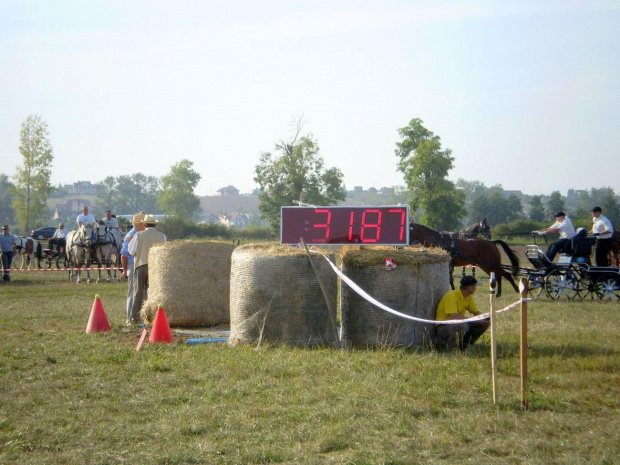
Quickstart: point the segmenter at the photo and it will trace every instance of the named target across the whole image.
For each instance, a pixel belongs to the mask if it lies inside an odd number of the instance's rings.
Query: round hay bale
[[[251,344],[265,342],[282,343],[302,346],[327,344],[338,339],[335,324],[335,312],[337,300],[337,277],[323,257],[316,255],[311,256],[320,277],[320,284],[312,267],[305,250],[288,246],[260,244],[249,244],[237,248],[232,255],[231,276],[230,310],[231,324],[230,345],[236,345],[242,343]],[[322,283],[333,311],[333,322],[321,288]]]
[[[342,253],[343,272],[360,287],[378,301],[395,310],[408,315],[430,320],[435,320],[437,304],[449,289],[449,269],[450,255],[442,250],[429,248],[424,251],[381,247],[372,249],[366,248],[346,248]],[[351,346],[365,347],[404,346],[408,347],[427,345],[435,338],[435,328],[433,324],[419,323],[392,314],[377,307],[363,298],[344,283],[341,287],[341,304],[342,336]],[[388,271],[384,265],[386,257],[390,257],[397,267]]]
[[[153,246],[149,252],[149,285],[148,298],[141,310],[143,321],[152,322],[154,318],[159,304],[163,304],[170,326],[208,326],[230,322],[229,300],[230,290],[230,271],[231,255],[236,245],[229,243],[186,241],[173,241]]]

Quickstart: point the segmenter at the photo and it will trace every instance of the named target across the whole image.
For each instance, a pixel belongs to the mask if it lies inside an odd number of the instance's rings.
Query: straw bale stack
[[[231,322],[230,344],[271,342],[302,346],[327,344],[337,339],[334,314],[333,322],[319,282],[304,249],[287,246],[259,244],[249,244],[237,248],[232,255],[230,304]],[[337,300],[337,277],[323,257],[313,254],[312,258],[329,299],[332,310],[335,312]]]
[[[431,248],[420,251],[409,249],[348,247],[343,249],[341,257],[343,272],[372,297],[389,307],[402,313],[424,319],[434,320],[437,306],[443,295],[450,289],[449,280],[449,268],[450,256],[442,250]],[[414,322],[392,314],[377,307],[364,299],[344,283],[341,287],[341,303],[342,335],[349,345],[360,347],[404,346],[408,347],[427,345],[436,337],[434,325]],[[383,263],[389,256],[398,267],[388,271]]]
[[[170,326],[207,326],[230,322],[230,278],[231,258],[235,245],[230,243],[187,241],[174,241],[154,245],[149,252],[149,296],[142,308],[142,318],[150,323],[154,319],[159,303],[164,307]]]

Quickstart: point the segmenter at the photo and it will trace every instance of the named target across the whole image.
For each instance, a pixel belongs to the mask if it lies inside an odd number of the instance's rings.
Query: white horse
[[[16,252],[13,256],[13,262],[16,268],[25,269],[33,269],[35,261],[37,258],[36,267],[40,269],[40,262],[42,258],[42,248],[41,244],[31,237],[19,237],[13,242],[16,246]],[[21,265],[18,267],[17,259],[21,259]]]
[[[122,245],[121,235],[119,231],[115,229],[108,229],[103,222],[99,222],[96,231],[96,240],[94,244],[96,260],[100,269],[104,261],[107,269],[107,282],[112,281],[112,276],[110,268],[112,264],[112,257],[114,257],[114,263],[115,267],[118,267],[120,260],[120,249]],[[101,281],[101,271],[99,268],[99,274],[98,281]],[[116,279],[117,270],[115,268],[114,273],[114,279]]]
[[[75,276],[77,283],[81,282],[81,267],[85,266],[87,273],[87,282],[91,283],[90,273],[91,249],[93,242],[93,230],[92,226],[88,224],[84,224],[77,229],[68,233],[66,240],[66,248],[68,260],[71,268],[69,279],[71,280]]]

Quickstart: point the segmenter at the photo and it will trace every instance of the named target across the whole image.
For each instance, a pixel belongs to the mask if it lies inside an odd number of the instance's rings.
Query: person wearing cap
[[[557,241],[553,242],[548,248],[546,255],[549,261],[553,262],[554,259],[558,252],[568,253],[568,247],[570,247],[570,240],[577,234],[571,220],[566,215],[563,211],[560,211],[555,214],[556,222],[549,227],[535,232],[541,235],[559,233],[560,237]]]
[[[66,246],[66,238],[69,232],[64,228],[64,223],[60,223],[58,228],[48,242],[50,247],[50,250],[54,250],[54,246],[56,246],[56,250],[61,254]]]
[[[10,233],[8,225],[2,225],[2,233],[0,236],[0,250],[2,258],[1,262],[3,271],[3,281],[10,282],[10,269],[12,264],[13,256],[16,252],[16,243],[18,237]]]
[[[134,238],[129,244],[128,249],[129,254],[134,256],[133,298],[131,317],[131,322],[139,322],[141,309],[143,302],[148,298],[148,254],[151,247],[158,243],[163,243],[167,241],[166,236],[155,229],[157,222],[152,214],[147,214],[144,218],[145,229],[137,233]]]
[[[594,235],[596,239],[594,250],[595,260],[597,266],[609,266],[608,256],[612,246],[612,238],[614,229],[609,219],[602,214],[602,208],[597,206],[592,209],[593,225],[592,229],[587,233]]]
[[[132,220],[133,227],[126,235],[123,242],[121,250],[121,263],[123,270],[121,274],[121,279],[128,279],[128,290],[126,304],[126,324],[131,325],[134,320],[132,317],[133,295],[134,257],[129,254],[128,247],[130,242],[138,232],[143,231],[146,227],[144,223],[145,213],[141,211],[133,215]]]
[[[448,291],[441,300],[437,308],[436,317],[436,321],[464,320],[468,319],[467,313],[476,316],[481,314],[477,308],[473,296],[477,288],[477,280],[472,276],[465,276],[461,279],[459,289]],[[436,327],[438,337],[450,349],[465,349],[470,345],[474,344],[489,327],[489,319],[485,319],[455,324],[438,324]]]

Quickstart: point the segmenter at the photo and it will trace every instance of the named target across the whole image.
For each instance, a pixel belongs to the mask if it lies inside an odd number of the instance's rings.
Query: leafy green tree
[[[97,205],[104,210],[110,209],[114,212],[118,211],[117,207],[118,185],[115,177],[111,176],[107,176],[102,182],[96,184],[98,194],[97,195]]]
[[[548,210],[551,216],[555,215],[557,212],[565,210],[565,204],[563,199],[559,191],[555,191],[551,193],[551,194],[548,200],[547,205]]]
[[[102,210],[109,209],[118,214],[132,214],[140,211],[144,211],[152,214],[161,212],[156,200],[156,193],[159,186],[159,178],[152,176],[147,176],[141,173],[136,173],[131,175],[124,175],[116,177],[110,176],[106,177],[103,181],[97,184],[98,191],[97,202],[98,207]]]
[[[603,211],[603,213],[611,222],[615,229],[620,229],[620,207],[615,197],[610,193],[609,193],[601,199],[600,206]]]
[[[281,141],[275,144],[276,156],[268,152],[261,154],[260,163],[256,165],[254,181],[258,183],[260,189],[259,200],[259,208],[262,213],[261,217],[268,220],[273,231],[278,231],[280,226],[281,207],[293,205],[293,200],[316,205],[333,205],[346,199],[346,191],[344,187],[342,172],[336,168],[325,169],[323,160],[319,153],[319,147],[312,134],[300,137],[302,126],[299,121],[296,135],[289,141]]]
[[[12,206],[14,199],[13,191],[14,187],[7,175],[2,173],[0,176],[0,224],[12,225],[15,220],[15,211]]]
[[[531,220],[538,221],[543,221],[545,218],[545,212],[543,203],[541,195],[533,195],[530,200],[530,213],[529,215]]]
[[[511,194],[506,198],[501,191],[497,190],[488,198],[489,208],[487,220],[490,225],[498,225],[504,223],[508,223],[519,218],[522,212],[522,207],[520,199],[516,195]]]
[[[442,150],[440,137],[435,135],[422,125],[422,120],[415,118],[405,127],[397,130],[402,140],[397,143],[395,153],[399,157],[398,168],[404,175],[405,182],[412,193],[410,205],[415,212],[420,206],[424,212],[419,222],[441,230],[452,230],[457,228],[461,219],[466,215],[465,206],[465,194],[457,189],[453,183],[447,179],[448,172],[453,168],[453,159],[450,149]]]
[[[490,209],[490,205],[487,196],[483,194],[478,194],[472,201],[470,208],[470,219],[478,219],[478,221],[487,217],[487,221],[490,222],[489,217]]]
[[[17,222],[22,232],[28,234],[31,228],[42,224],[48,216],[48,211],[46,202],[52,188],[50,181],[53,156],[53,150],[48,137],[47,124],[37,115],[29,115],[21,126],[19,151],[23,158],[23,164],[17,167],[17,171],[14,177],[14,190],[15,196],[13,204],[17,213]]]
[[[193,169],[193,162],[185,159],[172,166],[170,172],[161,178],[161,188],[157,191],[156,198],[161,210],[166,214],[182,218],[188,220],[192,219],[200,207],[200,199],[194,194],[194,190],[201,178],[200,174]]]

